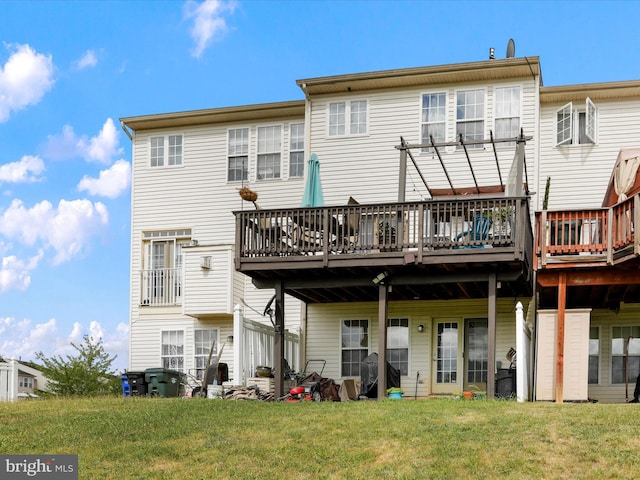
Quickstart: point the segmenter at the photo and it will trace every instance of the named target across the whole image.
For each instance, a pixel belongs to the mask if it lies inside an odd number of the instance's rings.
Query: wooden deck
[[[634,225],[640,225],[640,196],[636,195],[611,207],[595,209],[535,212],[535,258],[540,306],[552,308],[557,304],[557,288],[561,282],[568,288],[567,303],[568,307],[617,308],[620,302],[640,302],[640,237],[634,234]]]
[[[432,299],[487,298],[486,282],[490,274],[496,275],[501,287],[499,296],[532,295],[533,238],[527,198],[501,196],[478,198],[452,197],[440,200],[384,204],[358,204],[327,207],[236,211],[236,269],[252,277],[255,285],[261,288],[272,288],[277,281],[282,281],[287,293],[308,302],[370,301],[378,298],[377,284],[373,280],[381,274],[391,287],[390,299]]]

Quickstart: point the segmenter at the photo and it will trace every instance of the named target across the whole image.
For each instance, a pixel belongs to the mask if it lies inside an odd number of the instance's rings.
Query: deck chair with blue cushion
[[[483,241],[487,239],[493,222],[490,218],[479,214],[478,216],[474,217],[471,223],[469,230],[462,232],[455,237],[455,241],[469,243]],[[485,245],[466,245],[463,247],[476,248],[483,248]],[[455,248],[462,248],[460,245]]]

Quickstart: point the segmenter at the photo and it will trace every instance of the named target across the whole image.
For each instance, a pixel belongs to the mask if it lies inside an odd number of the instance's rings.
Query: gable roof
[[[483,61],[391,70],[303,79],[296,82],[301,89],[308,95],[332,94],[348,92],[394,88],[424,86],[448,83],[455,83],[499,80],[512,78],[533,77],[541,75],[539,56]]]

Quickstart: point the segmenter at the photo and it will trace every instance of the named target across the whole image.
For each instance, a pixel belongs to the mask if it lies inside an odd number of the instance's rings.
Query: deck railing
[[[640,253],[634,233],[634,226],[640,222],[640,197],[637,195],[611,207],[580,210],[559,210],[535,212],[536,268],[544,268],[550,263],[578,263],[587,264],[595,262],[613,264],[617,257],[622,258]]]
[[[140,304],[143,306],[168,306],[180,304],[182,299],[182,274],[181,269],[173,268],[163,268],[161,269],[148,269],[140,271],[140,281],[141,289]]]
[[[433,200],[414,202],[286,209],[236,211],[236,229],[237,255],[242,258],[299,255],[375,254],[393,251],[451,249],[471,247],[505,247],[514,246],[519,232],[533,244],[528,203],[528,199],[523,197],[501,197],[497,198]]]

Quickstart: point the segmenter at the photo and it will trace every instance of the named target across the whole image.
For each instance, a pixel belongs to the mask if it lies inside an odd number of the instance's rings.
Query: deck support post
[[[496,273],[490,273],[488,281],[488,349],[487,390],[487,398],[494,398],[495,394],[496,355],[496,330],[497,292],[497,282]]]
[[[558,282],[558,299],[557,322],[556,359],[555,384],[555,403],[563,403],[564,357],[565,316],[566,303],[567,276],[566,272],[560,272]]]
[[[378,400],[386,398],[387,372],[386,368],[387,358],[386,360],[387,354],[386,350],[387,346],[387,332],[386,323],[388,307],[388,286],[382,282],[379,285],[378,326],[379,324],[378,341],[378,375],[377,396]]]
[[[274,382],[274,393],[276,398],[281,398],[284,394],[284,374],[285,338],[284,303],[284,289],[282,281],[275,281],[275,319],[274,358],[274,367],[275,371]]]

